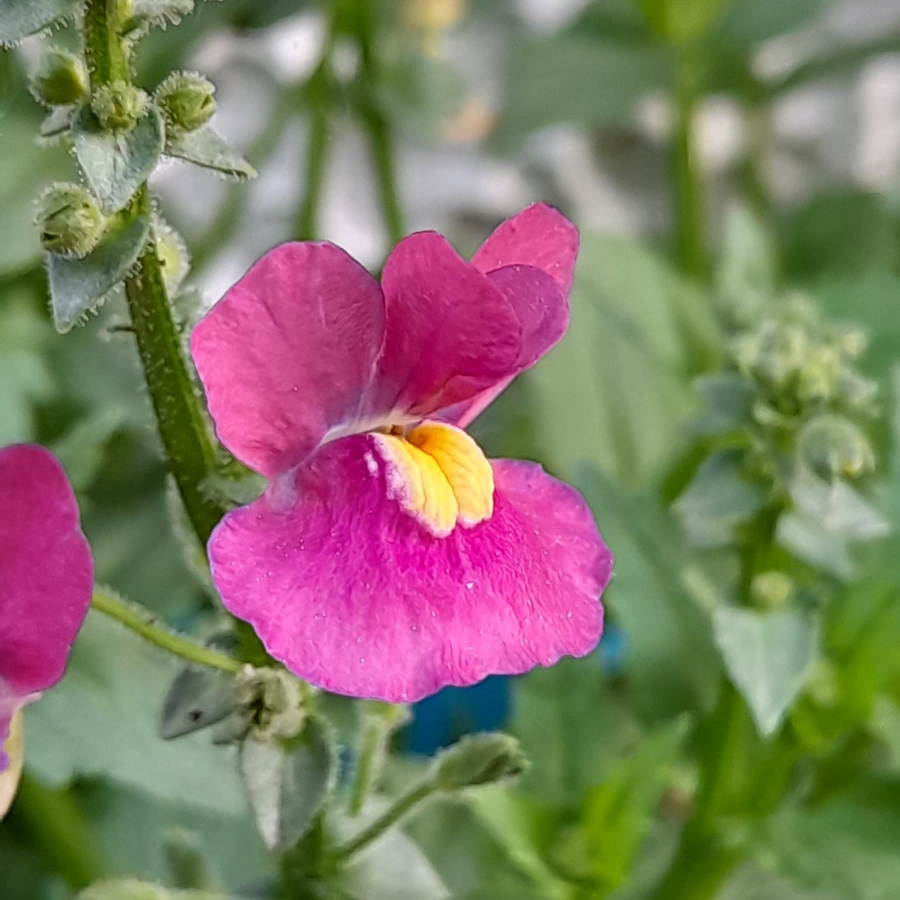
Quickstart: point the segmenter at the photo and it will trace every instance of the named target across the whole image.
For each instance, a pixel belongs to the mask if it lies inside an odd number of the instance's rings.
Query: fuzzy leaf
[[[74,259],[53,254],[48,254],[48,274],[54,322],[58,331],[65,334],[86,313],[97,306],[106,293],[124,278],[137,260],[146,242],[150,227],[148,218],[138,216],[119,231],[109,235],[85,259]]]
[[[154,107],[127,132],[113,133],[102,130],[90,107],[86,105],[77,114],[73,123],[76,156],[89,185],[105,212],[110,213],[122,209],[152,171],[164,147],[164,126],[159,113]]]
[[[256,170],[220,136],[210,128],[205,126],[196,130],[171,137],[166,142],[165,153],[170,156],[182,159],[202,167],[212,169],[229,176],[241,179],[251,179],[257,176]]]
[[[164,799],[229,814],[242,813],[246,807],[234,766],[235,756],[231,749],[211,746],[206,735],[187,736],[174,745],[157,736],[157,714],[167,687],[179,667],[173,658],[100,613],[91,611],[76,641],[64,680],[25,710],[29,768],[35,776],[53,786],[66,784],[79,776],[100,776],[132,786]]]
[[[819,631],[817,620],[795,611],[761,613],[747,609],[719,607],[714,614],[714,633],[730,677],[747,702],[760,733],[765,736],[773,734],[780,725],[787,711],[800,691],[817,656]]]
[[[233,711],[235,703],[234,690],[234,679],[227,674],[199,666],[186,666],[176,676],[169,689],[163,707],[160,726],[160,735],[167,740],[182,736],[218,723]]]
[[[263,840],[271,850],[284,851],[294,846],[306,832],[334,786],[336,774],[336,758],[333,740],[326,727],[315,718],[310,718],[299,737],[289,741],[259,740],[251,735],[241,745],[240,764],[247,792]]]
[[[0,45],[12,45],[26,37],[48,27],[61,19],[74,14],[78,6],[78,0],[0,0]]]

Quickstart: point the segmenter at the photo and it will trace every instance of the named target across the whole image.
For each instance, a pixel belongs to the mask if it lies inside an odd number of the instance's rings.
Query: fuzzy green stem
[[[704,278],[708,270],[705,245],[705,200],[696,144],[694,124],[700,85],[699,64],[694,51],[687,45],[678,50],[675,93],[676,109],[675,133],[673,140],[673,173],[676,223],[676,246],[679,263],[684,273],[697,278]]]
[[[85,0],[84,15],[85,54],[93,86],[106,85],[113,81],[129,79],[129,69],[125,46],[118,33],[121,0]]]
[[[189,519],[203,545],[224,513],[224,509],[204,493],[203,484],[217,466],[217,454],[182,351],[181,338],[175,326],[156,249],[152,240],[145,249],[134,272],[125,281],[125,291],[137,344],[166,455]],[[145,184],[139,190],[135,203],[140,214],[150,214],[149,192]]]
[[[243,663],[223,653],[200,646],[158,624],[156,618],[153,614],[134,605],[125,603],[106,592],[95,589],[91,603],[93,608],[114,619],[146,640],[171,654],[193,663],[235,674],[240,672],[245,667]]]
[[[335,849],[332,855],[332,862],[337,863],[344,862],[373,842],[413,809],[440,789],[436,778],[432,777],[421,782],[402,795],[379,817],[350,840]]]
[[[381,110],[367,106],[362,112],[363,123],[367,132],[375,168],[384,223],[392,244],[396,244],[406,233],[403,214],[399,196],[394,149],[393,129],[385,114]]]

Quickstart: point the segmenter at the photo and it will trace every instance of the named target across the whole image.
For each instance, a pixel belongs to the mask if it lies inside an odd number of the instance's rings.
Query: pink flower
[[[93,565],[89,547],[80,529],[78,509],[73,491],[59,462],[48,451],[34,445],[14,445],[0,449],[0,631],[0,772],[5,771],[10,762],[3,750],[13,715],[24,705],[36,699],[63,676],[72,643],[87,613],[93,590]]]
[[[337,693],[395,701],[414,701],[448,684],[469,685],[493,673],[511,674],[554,663],[564,654],[585,655],[597,644],[602,628],[601,593],[610,578],[612,559],[581,496],[530,462],[487,460],[464,429],[518,373],[534,364],[564,334],[578,237],[575,227],[551,207],[536,204],[501,225],[468,263],[436,232],[415,233],[398,243],[385,264],[381,286],[345,252],[328,243],[285,243],[261,258],[196,327],[190,342],[219,438],[236,457],[271,480],[263,497],[226,515],[208,544],[213,578],[228,610],[253,625],[270,653],[301,678]]]

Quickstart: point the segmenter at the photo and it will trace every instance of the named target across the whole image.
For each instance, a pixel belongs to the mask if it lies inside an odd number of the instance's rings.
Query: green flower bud
[[[105,218],[93,196],[78,184],[58,184],[52,186],[43,193],[37,203],[35,220],[40,230],[41,243],[51,253],[80,258],[87,256],[97,245],[105,229]]]
[[[194,131],[206,123],[216,111],[217,106],[214,97],[215,87],[209,80],[198,74],[181,72],[175,72],[163,81],[156,93],[156,102],[165,119],[168,131],[177,133]]]
[[[34,95],[40,102],[50,105],[66,105],[77,102],[86,92],[88,83],[86,67],[79,57],[63,49],[50,46],[45,49],[31,80],[31,88]]]
[[[245,708],[247,715],[260,739],[291,739],[301,732],[307,717],[299,681],[287,672],[281,669],[248,667],[236,676],[235,685],[236,706]]]
[[[751,597],[756,607],[766,610],[774,610],[783,608],[789,603],[793,596],[794,590],[794,582],[788,575],[779,571],[768,571],[757,574],[753,579],[750,588]]]
[[[798,453],[802,462],[818,476],[829,481],[838,478],[857,478],[874,468],[875,461],[874,452],[868,439],[858,426],[840,415],[820,415],[811,420],[803,427],[798,438]]]
[[[518,741],[509,735],[498,733],[485,733],[467,736],[438,756],[436,763],[436,779],[441,790],[450,791],[493,782],[520,774],[528,766],[528,761]]]
[[[145,113],[148,105],[147,94],[125,81],[115,81],[108,85],[102,85],[95,92],[91,100],[91,107],[101,126],[106,130],[117,132],[130,130]]]

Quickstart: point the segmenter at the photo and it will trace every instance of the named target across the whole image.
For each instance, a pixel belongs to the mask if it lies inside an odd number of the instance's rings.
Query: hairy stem
[[[147,244],[134,272],[125,280],[125,292],[146,380],[155,412],[165,453],[189,519],[201,542],[205,543],[225,511],[203,493],[202,485],[216,466],[217,454],[183,354],[180,336],[175,326],[155,245],[151,239]],[[93,90],[113,80],[130,80],[125,48],[116,17],[120,4],[115,0],[86,0],[84,20],[84,37]],[[145,182],[132,200],[129,211],[133,215],[151,215],[149,191]]]
[[[421,782],[396,799],[392,805],[379,817],[354,837],[333,851],[332,858],[333,863],[344,862],[373,842],[414,808],[439,790],[436,778],[430,778]]]
[[[114,619],[149,642],[172,654],[192,663],[232,673],[239,673],[243,668],[243,663],[223,653],[200,646],[158,624],[156,618],[153,614],[134,605],[125,603],[106,592],[95,589],[91,603],[93,608]]]

